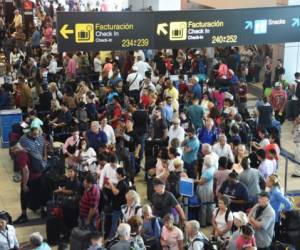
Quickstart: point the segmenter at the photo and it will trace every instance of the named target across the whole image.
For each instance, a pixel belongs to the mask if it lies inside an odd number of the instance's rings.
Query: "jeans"
[[[186,169],[188,177],[191,178],[195,179],[196,177],[196,171],[195,167],[196,161],[194,161],[190,163],[184,162],[184,168]]]
[[[200,225],[203,227],[205,227],[211,224],[212,219],[213,215],[213,211],[215,207],[215,204],[211,203],[207,203],[200,206]]]
[[[111,227],[109,237],[109,239],[113,238],[115,236],[121,215],[121,210],[114,210],[112,213],[111,223]]]

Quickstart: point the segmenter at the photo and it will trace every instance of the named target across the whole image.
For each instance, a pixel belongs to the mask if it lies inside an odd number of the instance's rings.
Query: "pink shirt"
[[[227,79],[228,70],[228,66],[227,65],[222,63],[223,64],[220,64],[218,71],[218,77],[220,78]]]
[[[216,102],[218,110],[222,110],[223,109],[225,96],[223,92],[218,91],[214,91],[212,94],[212,98],[216,100]]]
[[[253,235],[252,238],[248,240],[243,237],[243,235],[241,235],[237,238],[236,243],[236,249],[238,250],[242,250],[246,248],[247,247],[255,247],[256,245],[255,237]]]
[[[163,250],[179,250],[179,248],[178,241],[182,241],[183,239],[183,234],[181,230],[177,227],[175,225],[172,231],[169,231],[164,225],[162,229],[161,237],[167,244],[168,247],[163,247]]]
[[[51,27],[49,27],[45,29],[44,32],[44,37],[46,42],[51,43],[52,43],[53,35],[53,31]]]
[[[68,63],[66,70],[67,76],[71,77],[74,76],[75,78],[76,70],[76,63],[74,59],[72,58],[71,58]]]
[[[225,169],[227,170],[217,170],[214,174],[214,178],[216,181],[216,194],[217,194],[219,190],[223,183],[227,180],[229,173],[231,173],[231,170]]]

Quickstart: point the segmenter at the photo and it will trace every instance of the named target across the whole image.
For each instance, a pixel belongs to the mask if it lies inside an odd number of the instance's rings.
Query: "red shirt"
[[[87,218],[89,213],[89,210],[93,208],[95,208],[95,215],[97,219],[99,213],[98,210],[98,206],[100,198],[100,192],[98,186],[94,185],[92,187],[84,191],[84,193],[80,201],[80,216],[83,218]]]
[[[241,235],[237,238],[236,243],[236,249],[238,250],[242,250],[246,248],[247,247],[255,247],[256,245],[255,237],[254,236],[249,239],[246,239]]]
[[[29,181],[32,181],[38,179],[41,175],[41,173],[33,171],[30,166],[30,159],[28,153],[27,153],[24,151],[19,151],[16,155],[16,162],[18,167],[20,168],[22,174],[22,170],[27,167],[29,171]]]
[[[119,119],[121,117],[122,113],[122,108],[120,104],[118,102],[115,106],[114,111],[114,118],[118,118],[118,120],[115,121],[110,125],[114,128],[116,128],[119,122]]]

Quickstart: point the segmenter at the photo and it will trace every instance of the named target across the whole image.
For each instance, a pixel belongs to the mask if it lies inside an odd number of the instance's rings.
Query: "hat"
[[[275,85],[275,87],[280,87],[281,85],[281,83],[280,82],[276,82]]]
[[[138,67],[136,66],[132,66],[132,70],[134,71],[138,71]]]
[[[234,218],[239,220],[240,221],[242,225],[244,225],[248,224],[248,219],[247,215],[243,212],[239,211],[241,212],[234,212],[233,215]]]
[[[259,193],[259,196],[262,197],[268,197],[269,198],[270,197],[268,192],[264,191],[263,191]]]

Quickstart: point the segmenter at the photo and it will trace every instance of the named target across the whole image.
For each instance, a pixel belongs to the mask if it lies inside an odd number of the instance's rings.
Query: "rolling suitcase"
[[[77,227],[72,230],[70,238],[70,250],[85,250],[89,247],[91,231],[90,230],[86,230],[82,228]]]
[[[55,245],[59,242],[60,236],[60,230],[59,230],[61,227],[61,220],[55,217],[49,217],[46,222],[46,231],[47,241],[49,245]]]

